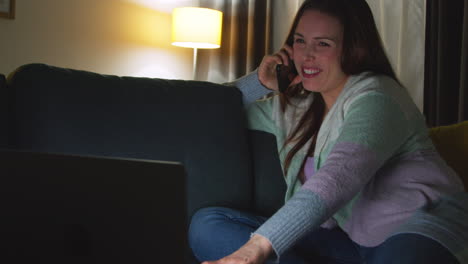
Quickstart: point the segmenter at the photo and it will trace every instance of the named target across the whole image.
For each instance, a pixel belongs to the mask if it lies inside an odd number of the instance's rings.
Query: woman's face
[[[343,35],[343,28],[339,21],[333,17],[315,10],[307,10],[302,16],[294,33],[293,52],[293,59],[297,70],[302,79],[302,83],[305,89],[309,91],[320,92],[324,97],[332,97],[336,99],[341,91],[348,77],[349,76],[342,71],[341,62]]]

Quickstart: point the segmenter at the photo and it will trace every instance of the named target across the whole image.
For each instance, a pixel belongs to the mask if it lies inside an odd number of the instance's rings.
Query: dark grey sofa
[[[273,136],[265,133],[246,129],[242,95],[236,87],[206,82],[113,76],[40,64],[30,64],[20,67],[6,78],[0,74],[1,121],[0,148],[42,152],[100,156],[139,158],[158,160],[179,161],[184,164],[187,172],[187,213],[190,217],[197,209],[208,206],[228,206],[268,216],[282,205],[285,188],[276,151],[276,144]],[[188,259],[193,259],[188,251]]]

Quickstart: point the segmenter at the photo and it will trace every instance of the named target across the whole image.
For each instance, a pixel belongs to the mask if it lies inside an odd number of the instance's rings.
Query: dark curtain
[[[425,67],[424,112],[429,127],[453,124],[468,119],[468,80],[467,82],[468,70],[468,0],[427,0],[426,27],[426,56]]]
[[[207,50],[199,49],[198,55],[196,79],[217,82],[228,82],[240,77],[254,70],[260,63],[264,55],[271,52],[271,42],[270,38],[271,30],[271,16],[272,8],[270,5],[270,0],[200,0],[200,7],[213,8],[223,12],[223,17],[222,40],[220,49]]]

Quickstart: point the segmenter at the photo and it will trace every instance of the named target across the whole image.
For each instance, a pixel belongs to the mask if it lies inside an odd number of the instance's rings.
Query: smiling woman
[[[232,208],[220,207],[203,208],[193,216],[188,239],[195,255],[200,261],[219,260],[203,264],[240,263],[247,259],[256,264],[264,263],[270,257],[282,263],[364,263],[377,264],[468,263],[468,236],[468,195],[459,176],[445,162],[437,151],[428,135],[424,117],[399,81],[386,54],[370,8],[365,0],[306,0],[298,11],[284,46],[276,53],[264,57],[257,70],[235,82],[245,96],[266,88],[273,90],[272,96],[253,102],[246,107],[249,128],[275,136],[286,185],[285,204],[269,218]],[[284,92],[279,92],[275,69],[279,64],[295,68],[297,73]]]
[[[302,77],[302,84],[304,89],[313,92],[320,92],[324,98],[327,109],[329,109],[343,88],[348,77],[343,71],[341,67],[341,61],[343,46],[343,29],[339,20],[335,18],[314,10],[309,10],[303,14],[303,18],[300,21],[293,36],[293,45],[294,53],[293,60],[298,70],[298,74]]]

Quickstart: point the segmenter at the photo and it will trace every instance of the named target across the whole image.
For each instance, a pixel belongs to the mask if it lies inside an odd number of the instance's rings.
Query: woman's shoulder
[[[348,87],[343,96],[343,107],[344,111],[348,111],[356,107],[365,107],[371,101],[384,101],[396,109],[395,111],[402,111],[409,119],[414,120],[415,118],[420,119],[422,118],[421,114],[405,87],[401,85],[398,81],[388,76],[380,74],[376,74],[371,72],[365,72],[360,74],[351,76],[347,83]]]
[[[354,92],[358,91],[362,92],[371,91],[378,91],[386,93],[392,90],[401,90],[402,88],[398,81],[394,79],[389,76],[381,74],[377,74],[372,72],[367,71],[356,75],[351,75],[345,87],[345,91]]]
[[[371,96],[377,95],[386,97],[395,101],[408,101],[409,95],[405,88],[396,80],[388,76],[380,74],[376,74],[372,72],[365,72],[355,75],[350,76],[347,82],[343,91],[343,98],[346,105],[362,97]]]

